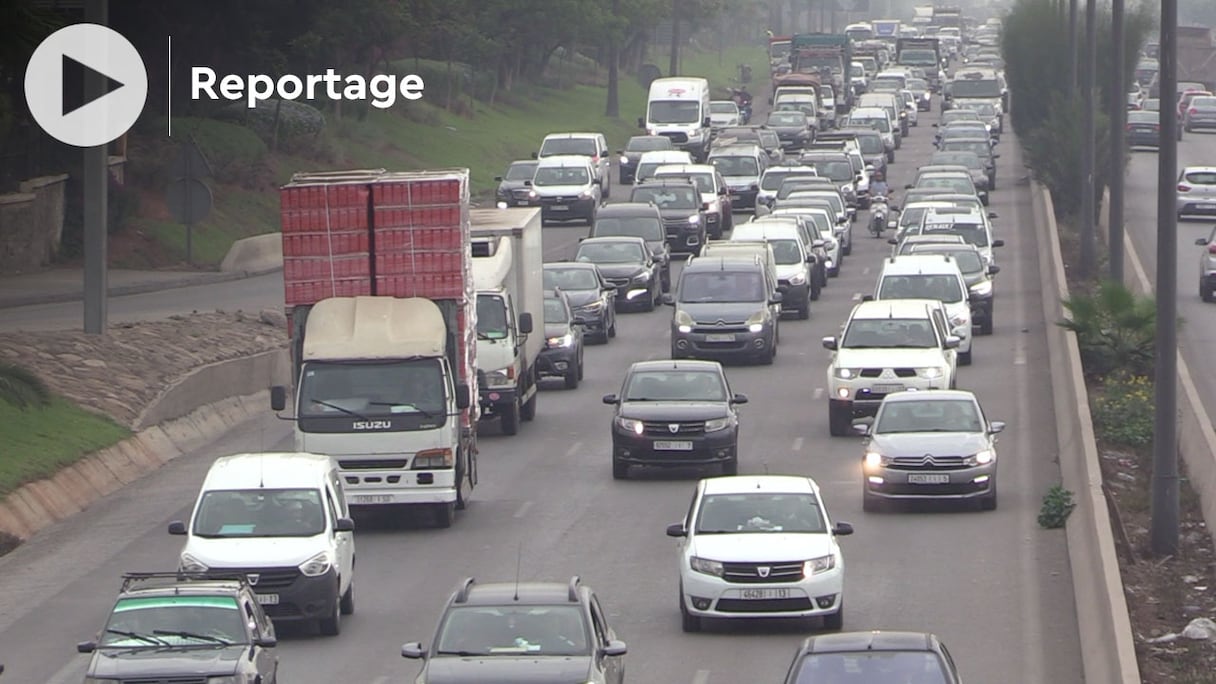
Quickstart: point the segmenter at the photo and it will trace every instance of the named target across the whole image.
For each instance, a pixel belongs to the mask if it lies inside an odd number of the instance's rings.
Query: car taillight
[[[1131,130],[1132,132],[1133,127],[1131,124],[1127,124],[1126,127],[1126,131],[1130,132]]]
[[[1198,109],[1193,107],[1188,110],[1188,113],[1193,115],[1198,113]]]
[[[1179,184],[1176,189],[1180,192],[1188,192],[1191,188],[1190,186],[1183,184]]]
[[[1155,123],[1152,127],[1154,131],[1158,131],[1160,130],[1160,126],[1156,124]]]
[[[1216,255],[1216,242],[1213,242],[1208,244],[1208,250],[1209,254],[1213,254]]]

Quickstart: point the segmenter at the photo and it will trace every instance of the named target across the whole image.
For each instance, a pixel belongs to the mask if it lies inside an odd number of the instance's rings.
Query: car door
[[[957,348],[953,349],[949,349],[945,348],[945,341],[947,336],[953,335],[944,314],[942,307],[940,305],[933,308],[931,312],[934,327],[937,331],[940,340],[943,346],[943,350],[951,369],[951,377],[954,378],[957,371]]]
[[[595,660],[597,669],[603,673],[604,681],[610,684],[622,684],[624,672],[622,657],[618,656],[607,656],[602,654],[602,650],[618,637],[609,625],[596,596],[592,594],[589,601],[596,651]]]
[[[339,591],[344,593],[353,581],[353,563],[354,551],[353,532],[340,532],[335,529],[336,521],[341,517],[345,517],[341,513],[332,489],[332,484],[327,483],[325,490],[326,505],[330,520],[330,533],[332,537],[338,564],[338,569],[341,574],[342,585]]]
[[[733,212],[733,200],[724,177],[715,169],[713,176],[714,177],[715,189],[723,206],[723,218],[725,222]]]
[[[271,621],[257,603],[248,596],[241,598],[241,610],[251,639],[254,643],[246,654],[249,666],[243,671],[257,674],[255,678],[249,678],[253,681],[260,681],[273,684],[277,681],[277,672],[278,658],[273,649],[255,644],[262,639],[274,639],[275,635]]]

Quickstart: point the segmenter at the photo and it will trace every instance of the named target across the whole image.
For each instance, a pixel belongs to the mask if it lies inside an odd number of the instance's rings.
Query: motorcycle
[[[888,199],[884,196],[875,196],[870,198],[871,204],[870,209],[871,213],[869,229],[873,237],[877,238],[881,238],[887,226],[889,212]]]

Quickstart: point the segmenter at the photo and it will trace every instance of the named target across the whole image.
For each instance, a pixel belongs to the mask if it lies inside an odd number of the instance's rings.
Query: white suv
[[[950,333],[944,305],[938,300],[914,299],[864,301],[855,306],[843,328],[840,337],[826,337],[821,341],[824,347],[834,352],[827,371],[830,432],[832,436],[852,435],[852,420],[858,416],[873,416],[886,395],[909,389],[921,390],[954,388],[960,338]]]
[[[966,281],[953,257],[946,255],[903,255],[888,257],[884,262],[877,283],[873,299],[880,301],[902,299],[937,299],[943,303],[949,323],[949,332],[961,339],[958,349],[958,364],[970,365],[972,358],[972,319]]]
[[[810,477],[779,475],[718,477],[700,480],[684,521],[667,527],[668,536],[680,538],[678,558],[679,602],[684,632],[700,631],[703,618],[822,617],[826,629],[840,630],[843,625],[844,560],[835,537],[852,534],[854,528],[844,521],[833,524],[823,503],[818,485]]]

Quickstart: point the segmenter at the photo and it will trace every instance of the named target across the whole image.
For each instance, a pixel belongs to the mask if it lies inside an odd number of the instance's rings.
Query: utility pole
[[[1110,120],[1111,166],[1108,218],[1109,268],[1111,281],[1123,283],[1124,265],[1123,239],[1124,235],[1124,199],[1126,152],[1126,136],[1124,131],[1126,124],[1127,79],[1125,69],[1125,51],[1124,0],[1112,0],[1112,38],[1113,48],[1112,69],[1113,79],[1110,108],[1111,114]]]
[[[83,327],[86,334],[103,334],[108,326],[108,234],[107,230],[108,210],[108,143],[83,149],[83,218],[84,250],[83,295]],[[105,95],[107,91],[107,77],[94,69],[86,69],[84,77],[84,102],[91,102]],[[107,26],[108,22],[108,0],[86,0],[84,4],[84,22]]]
[[[672,26],[670,52],[669,71],[668,76],[675,76],[679,75],[680,24],[679,18],[680,0],[672,0]]]
[[[1081,209],[1079,220],[1080,236],[1080,277],[1090,278],[1095,272],[1095,208],[1096,204],[1095,161],[1096,134],[1094,93],[1096,82],[1096,0],[1087,0],[1085,29],[1086,35],[1084,46],[1085,60],[1082,70],[1082,81],[1081,88],[1083,100],[1082,131],[1082,156],[1081,163],[1082,186]]]
[[[1078,36],[1077,25],[1078,11],[1077,4],[1078,0],[1068,0],[1069,4],[1068,17],[1068,41],[1070,52],[1069,77],[1069,85],[1071,90],[1075,92],[1078,85]]]
[[[1160,149],[1158,159],[1158,204],[1156,292],[1157,300],[1154,399],[1154,423],[1150,545],[1152,552],[1159,556],[1173,555],[1177,550],[1179,537],[1179,483],[1176,423],[1177,419],[1177,272],[1177,224],[1175,211],[1178,121],[1171,106],[1168,112],[1165,106],[1175,101],[1177,89],[1177,0],[1161,0],[1159,74],[1162,107],[1160,123]]]
[[[620,59],[619,52],[621,37],[618,32],[614,31],[608,46],[608,82],[605,115],[611,118],[619,118],[619,63]],[[612,13],[615,18],[620,15],[620,0],[612,0]]]

